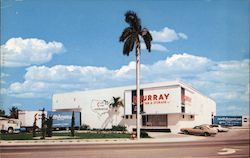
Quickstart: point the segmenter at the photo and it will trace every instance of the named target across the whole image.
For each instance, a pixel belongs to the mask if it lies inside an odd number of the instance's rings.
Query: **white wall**
[[[81,114],[82,124],[85,124],[90,125],[91,128],[111,128],[113,124],[114,125],[118,125],[121,121],[124,113],[123,108],[118,109],[117,112],[111,109],[109,106],[112,101],[112,97],[121,97],[121,98],[124,103],[123,96],[124,91],[123,88],[113,88],[111,89],[107,89],[97,90],[82,92],[75,92],[71,93],[57,94],[53,96],[53,110],[67,109],[71,107],[72,108],[81,108]]]
[[[136,127],[136,119],[134,114],[132,119],[123,119],[124,114],[131,115],[130,111],[132,110],[131,107],[132,100],[131,91],[135,89],[135,86],[128,86],[126,87],[122,87],[105,89],[95,90],[80,92],[73,92],[69,93],[57,94],[53,95],[52,108],[54,110],[71,109],[81,109],[81,114],[82,124],[90,125],[91,128],[110,128],[114,125],[125,125],[130,131]],[[166,103],[161,104],[157,104],[153,103],[144,105],[144,111],[147,114],[168,114],[168,125],[171,130],[176,131],[183,127],[191,127],[195,125],[206,124],[211,124],[211,114],[216,115],[216,104],[214,101],[198,92],[198,91],[187,85],[177,81],[175,82],[166,82],[149,84],[141,85],[141,88],[144,89],[144,96],[153,95],[155,94],[159,96],[161,94],[169,94],[169,97]],[[184,87],[186,90],[184,94],[191,98],[191,101],[187,102],[185,106],[186,110],[185,115],[185,119],[182,118],[181,107],[181,87]],[[109,105],[112,101],[112,97],[120,97],[125,105],[125,109],[121,108],[116,112],[109,107]],[[192,120],[189,115],[193,115],[194,117]]]

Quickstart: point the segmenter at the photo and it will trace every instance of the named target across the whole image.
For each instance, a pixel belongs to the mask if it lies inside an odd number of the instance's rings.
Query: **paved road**
[[[148,158],[146,157],[155,158],[169,157],[174,158],[181,157],[185,158],[198,157],[204,157],[208,158],[221,157],[229,158],[240,157],[245,158],[249,157],[249,139],[245,139],[241,140],[235,140],[213,141],[197,141],[193,142],[161,143],[149,143],[127,144],[81,144],[47,145],[40,145],[8,146],[2,147],[1,152],[1,158],[50,158],[91,158],[120,158],[118,157],[127,158]]]
[[[137,143],[118,143],[118,142],[111,144],[107,143],[103,144],[102,143],[94,144],[82,143],[84,144],[74,144],[70,143],[66,144],[41,144],[37,145],[31,144],[26,144],[22,145],[18,144],[8,145],[4,145],[0,146],[0,158],[84,158],[145,158],[164,158],[168,157],[173,158],[190,158],[194,157],[205,158],[249,158],[249,129],[245,130],[231,130],[226,133],[220,133],[213,137],[196,137],[201,138],[194,141],[176,142],[163,142],[165,141],[153,142],[148,141]],[[157,138],[157,140],[164,139],[168,138],[161,136],[161,138]],[[180,135],[180,139],[186,137],[185,135]]]

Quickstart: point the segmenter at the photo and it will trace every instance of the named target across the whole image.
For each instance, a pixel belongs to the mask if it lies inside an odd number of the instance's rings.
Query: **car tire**
[[[184,134],[188,134],[187,135],[190,133],[186,130],[185,129]]]
[[[205,131],[204,136],[210,136],[210,134],[206,132]]]
[[[9,127],[8,129],[8,133],[12,134],[14,131],[13,127]]]

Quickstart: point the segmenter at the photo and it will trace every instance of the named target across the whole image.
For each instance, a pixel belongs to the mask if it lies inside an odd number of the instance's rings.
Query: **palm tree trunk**
[[[140,137],[140,119],[141,121],[140,112],[140,42],[139,38],[137,38],[136,43],[136,87],[137,101],[136,106],[137,104],[137,120],[136,125],[137,127],[136,126],[137,130],[137,138],[139,141]]]

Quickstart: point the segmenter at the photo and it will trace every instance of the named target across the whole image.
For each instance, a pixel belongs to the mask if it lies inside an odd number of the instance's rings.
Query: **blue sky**
[[[118,1],[112,0],[103,1],[99,0],[60,0],[45,0],[41,1],[29,0],[1,0],[1,106],[7,111],[13,105],[20,109],[35,110],[44,108],[51,110],[51,96],[55,93],[130,85],[135,83],[134,50],[129,57],[122,55],[123,43],[119,43],[119,37],[123,29],[128,26],[124,20],[124,13],[128,10],[134,10],[141,19],[143,27],[148,28],[153,36],[152,53],[147,53],[142,42],[142,55],[141,59],[142,67],[141,83],[175,80],[181,80],[191,85],[217,102],[217,115],[249,115],[249,12],[250,0],[244,0],[180,0],[176,1],[148,0],[141,1],[137,0]]]

